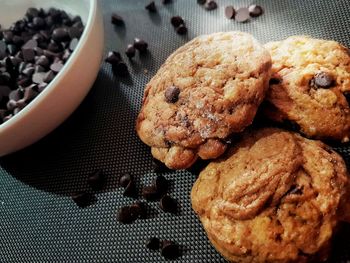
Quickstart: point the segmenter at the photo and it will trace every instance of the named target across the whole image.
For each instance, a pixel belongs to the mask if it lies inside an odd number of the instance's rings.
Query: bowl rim
[[[56,88],[59,88],[59,84],[66,74],[69,72],[78,56],[81,51],[82,47],[85,43],[92,29],[94,19],[97,15],[97,10],[98,0],[89,0],[89,10],[87,20],[85,27],[76,47],[60,71],[41,93],[35,98],[17,114],[12,117],[7,121],[1,124],[0,125],[0,132],[10,129],[18,123],[24,118],[30,115],[31,110],[33,109],[39,104],[43,102],[51,91]]]

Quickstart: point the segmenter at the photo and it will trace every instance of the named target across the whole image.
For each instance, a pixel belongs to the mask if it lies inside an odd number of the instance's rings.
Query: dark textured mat
[[[172,4],[163,7],[157,0],[159,13],[150,15],[143,7],[149,1],[125,0],[100,0],[105,16],[106,50],[113,49],[123,51],[135,36],[149,41],[150,54],[142,57],[137,56],[129,65],[131,76],[123,79],[114,77],[109,65],[103,64],[95,84],[88,96],[77,111],[57,130],[38,143],[19,153],[0,159],[0,262],[164,262],[159,252],[149,252],[144,245],[145,240],[151,236],[174,240],[186,248],[178,262],[224,262],[223,258],[211,247],[196,217],[190,207],[189,193],[196,176],[188,171],[170,172],[164,175],[172,181],[171,195],[178,199],[181,206],[180,214],[174,216],[160,212],[157,203],[152,203],[151,219],[137,221],[131,225],[121,225],[116,220],[116,210],[121,206],[132,203],[133,199],[121,197],[122,190],[118,186],[118,177],[125,172],[133,173],[140,185],[149,182],[156,176],[152,169],[149,149],[138,140],[134,131],[134,123],[140,104],[144,86],[170,53],[190,39],[200,34],[222,31],[239,30],[250,32],[262,42],[281,39],[293,34],[304,34],[322,38],[334,39],[350,46],[348,34],[350,19],[350,5],[348,0],[318,1],[292,0],[279,0],[259,1],[265,8],[266,14],[243,25],[227,20],[223,14],[225,5],[232,4],[236,7],[247,6],[251,1],[233,1],[219,0],[219,9],[208,12],[196,4],[196,0],[174,0]],[[89,190],[86,180],[87,175],[97,168],[103,169],[108,177],[107,188],[97,194],[97,203],[85,209],[78,208],[69,197],[72,192],[79,190]],[[349,262],[350,258],[350,230],[348,225],[336,240],[331,262]],[[171,15],[182,15],[190,29],[187,37],[181,37],[175,33],[169,22]],[[125,28],[116,29],[109,22],[111,11],[116,11],[124,17],[126,22]],[[337,148],[349,161],[350,147],[342,146]]]

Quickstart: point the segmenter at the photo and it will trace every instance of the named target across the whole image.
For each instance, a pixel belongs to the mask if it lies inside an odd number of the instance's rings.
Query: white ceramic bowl
[[[5,29],[18,19],[22,18],[29,7],[34,7],[47,9],[53,7],[65,10],[68,14],[75,15],[80,15],[84,23],[85,27],[84,31],[76,48],[63,68],[45,90],[20,112],[8,121],[0,125],[0,157],[16,151],[30,145],[42,138],[53,130],[58,126],[79,106],[91,87],[97,76],[102,59],[104,43],[103,25],[103,21],[98,4],[98,0],[62,0],[58,1],[50,0],[0,0],[0,23]]]

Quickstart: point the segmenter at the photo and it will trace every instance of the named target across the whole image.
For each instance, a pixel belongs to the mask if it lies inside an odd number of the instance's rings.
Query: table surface
[[[165,6],[156,1],[158,12],[150,15],[144,8],[148,1],[126,0],[101,0],[105,24],[105,50],[123,51],[134,37],[144,38],[149,44],[149,53],[128,63],[130,76],[123,78],[115,77],[109,65],[103,63],[93,88],[76,112],[62,125],[51,134],[34,145],[20,152],[0,159],[0,262],[164,262],[159,252],[152,252],[145,248],[145,240],[152,236],[177,241],[183,248],[183,255],[175,262],[225,262],[223,258],[211,247],[197,218],[191,209],[189,195],[196,173],[188,171],[168,172],[164,174],[171,182],[170,194],[179,201],[181,208],[177,215],[171,215],[160,211],[157,203],[151,203],[149,209],[150,217],[127,226],[116,221],[116,212],[119,207],[133,203],[133,199],[122,196],[122,190],[118,185],[118,179],[123,172],[134,175],[139,186],[150,183],[156,176],[152,169],[152,160],[149,149],[138,140],[134,130],[134,123],[141,103],[143,88],[167,57],[177,48],[196,36],[220,31],[238,30],[250,32],[263,43],[297,34],[336,40],[350,46],[348,34],[350,19],[350,3],[346,0],[306,1],[302,0],[256,1],[265,8],[265,15],[241,25],[224,17],[224,7],[229,4],[239,7],[248,6],[251,0],[218,0],[219,9],[207,12],[193,0],[176,0]],[[98,201],[84,210],[76,206],[69,196],[75,191],[91,191],[86,183],[87,175],[97,169],[102,169],[108,178],[104,191],[94,192]],[[329,262],[349,262],[350,241],[350,227],[346,225],[341,234],[335,238],[333,254]],[[170,18],[174,15],[182,15],[189,29],[188,36],[178,36],[170,24]],[[116,12],[125,18],[125,27],[115,27],[109,23],[111,12]],[[350,146],[335,147],[349,163]]]

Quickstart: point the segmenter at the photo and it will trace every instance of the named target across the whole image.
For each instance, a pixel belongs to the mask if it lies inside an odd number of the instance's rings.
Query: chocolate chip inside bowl
[[[39,85],[36,90],[36,94],[26,101],[26,103],[19,103],[21,107],[16,107],[15,103],[21,99],[20,97],[12,98],[11,103],[8,95],[1,94],[0,110],[5,111],[0,117],[0,124],[8,120],[18,113],[34,99],[39,93],[43,91],[46,87],[62,69],[65,63],[77,45],[84,28],[81,18],[77,16],[73,18],[64,11],[53,8],[46,10],[34,8],[29,8],[23,18],[15,22],[7,29],[0,30],[0,85],[8,87],[11,91],[18,91],[26,89],[34,83]]]

